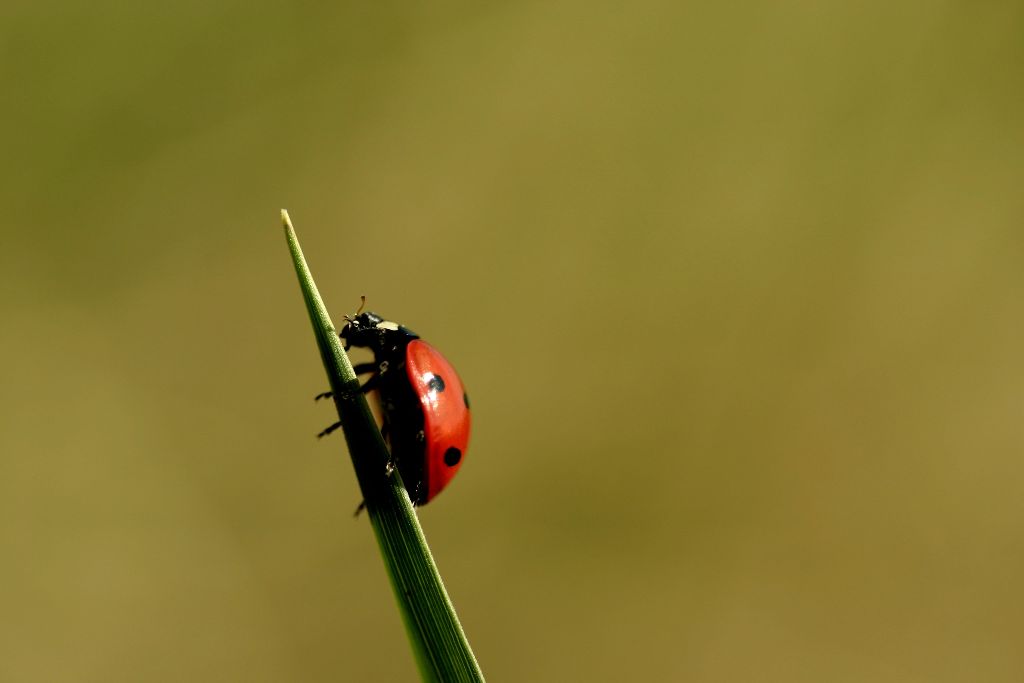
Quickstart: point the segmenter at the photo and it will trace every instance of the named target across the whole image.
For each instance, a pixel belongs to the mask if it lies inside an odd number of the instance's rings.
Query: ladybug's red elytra
[[[363,392],[378,390],[383,417],[382,434],[390,447],[392,460],[399,472],[414,505],[425,505],[443,490],[461,467],[468,445],[471,421],[468,396],[455,370],[440,352],[406,327],[371,312],[364,312],[348,319],[339,335],[347,350],[353,346],[372,350],[375,362],[354,365],[357,375],[372,374],[362,387]]]

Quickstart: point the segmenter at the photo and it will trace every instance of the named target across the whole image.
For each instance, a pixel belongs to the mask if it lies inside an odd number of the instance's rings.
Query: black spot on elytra
[[[450,467],[457,465],[461,459],[461,452],[458,448],[450,447],[445,451],[444,458],[444,463]]]
[[[468,394],[464,392],[463,396],[464,400],[465,407],[468,409],[470,408],[470,402],[468,396]]]
[[[430,390],[437,392],[443,392],[445,389],[445,384],[442,378],[435,374],[430,379],[427,384]]]

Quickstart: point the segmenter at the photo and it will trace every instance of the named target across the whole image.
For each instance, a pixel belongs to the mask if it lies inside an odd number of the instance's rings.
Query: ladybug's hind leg
[[[388,424],[386,420],[380,429],[382,437],[387,444],[388,436]],[[358,517],[366,507],[366,503],[364,499],[357,507],[354,513],[354,517]],[[390,459],[389,460],[386,466],[389,474],[394,470],[394,466]]]

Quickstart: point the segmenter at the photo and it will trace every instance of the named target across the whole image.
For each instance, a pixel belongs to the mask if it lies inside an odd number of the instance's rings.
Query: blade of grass
[[[288,244],[346,440],[366,506],[402,616],[422,678],[426,681],[484,681],[483,676],[445,589],[410,500],[397,470],[388,468],[389,453],[364,396],[359,390],[359,383],[313,280],[287,212],[282,210],[281,215]]]

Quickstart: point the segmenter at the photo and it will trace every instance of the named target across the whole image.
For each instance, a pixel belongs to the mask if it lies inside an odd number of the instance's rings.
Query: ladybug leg
[[[377,363],[369,362],[367,363],[362,363],[356,364],[353,368],[356,375],[368,374],[377,370]],[[333,392],[327,391],[328,392],[323,392],[315,396],[315,401],[317,401],[333,397]]]
[[[378,388],[379,381],[380,375],[378,374],[373,376],[360,386],[360,391],[363,393],[367,393],[374,390]]]
[[[353,517],[358,517],[359,513],[367,509],[367,501],[362,501],[352,514]],[[385,422],[381,427],[381,436],[383,436],[385,441],[387,440],[387,423]],[[390,469],[394,467],[389,460],[387,465]]]
[[[340,422],[336,422],[329,426],[317,435],[317,438],[321,438],[328,435],[342,426],[342,423]]]

